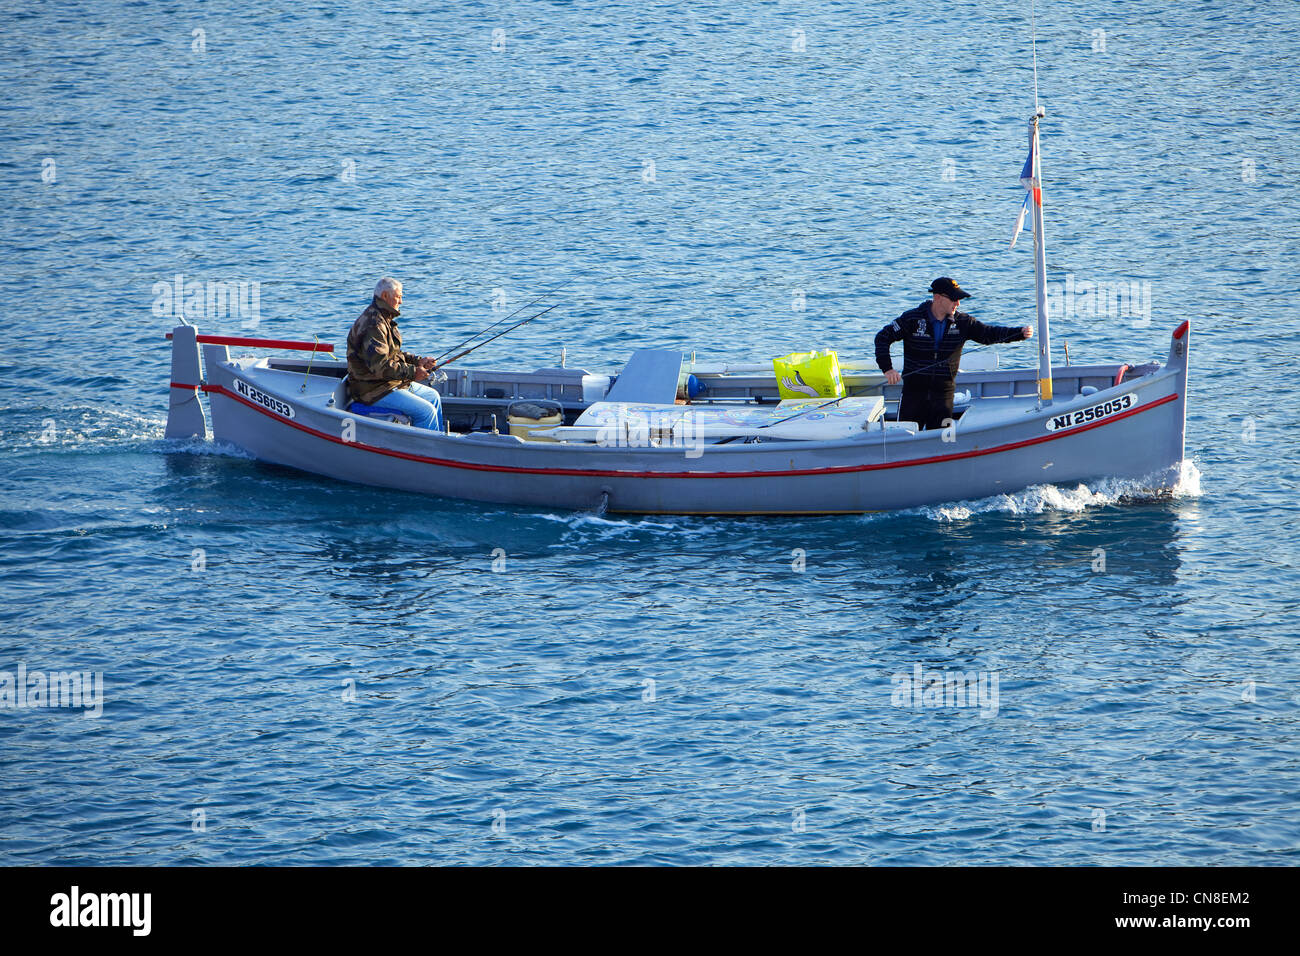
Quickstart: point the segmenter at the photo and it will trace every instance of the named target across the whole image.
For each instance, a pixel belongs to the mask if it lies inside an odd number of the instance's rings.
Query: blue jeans
[[[414,427],[437,430],[442,430],[442,415],[440,395],[436,389],[420,383],[412,382],[407,389],[395,389],[369,407],[407,416]]]

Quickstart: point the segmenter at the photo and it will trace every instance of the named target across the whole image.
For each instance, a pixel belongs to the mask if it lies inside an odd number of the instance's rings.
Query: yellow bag
[[[801,353],[793,353],[773,360],[774,369],[781,398],[786,399],[823,397],[828,398],[838,398],[846,395],[837,354],[833,349]]]

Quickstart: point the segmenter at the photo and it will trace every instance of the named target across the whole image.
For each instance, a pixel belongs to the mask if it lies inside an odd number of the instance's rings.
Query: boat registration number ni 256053
[[[1061,415],[1054,416],[1046,421],[1046,428],[1051,431],[1074,427],[1110,417],[1135,406],[1139,403],[1131,392],[1111,400]]]
[[[249,385],[241,380],[236,379],[235,384],[237,393],[251,401],[260,405],[277,414],[290,419],[296,417],[292,406]]]

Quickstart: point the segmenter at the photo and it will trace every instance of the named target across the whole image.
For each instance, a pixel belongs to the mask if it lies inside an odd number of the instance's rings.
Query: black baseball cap
[[[930,292],[940,294],[955,301],[970,297],[971,293],[967,292],[960,288],[952,278],[946,276],[934,279],[929,288]]]

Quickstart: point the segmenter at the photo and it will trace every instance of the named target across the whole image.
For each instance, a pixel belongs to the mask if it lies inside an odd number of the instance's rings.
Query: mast
[[[1043,108],[1036,103],[1035,114],[1030,122],[1030,133],[1032,164],[1032,198],[1037,310],[1037,334],[1039,338],[1039,363],[1038,388],[1040,404],[1051,404],[1053,393],[1051,368],[1049,319],[1046,289],[1046,262],[1043,223],[1041,157],[1039,145],[1039,120],[1045,115]]]
[[[1032,198],[1037,311],[1037,332],[1039,339],[1039,364],[1038,389],[1040,406],[1051,403],[1053,394],[1051,371],[1049,318],[1046,294],[1046,263],[1043,224],[1041,164],[1039,134],[1039,121],[1046,114],[1039,102],[1036,51],[1036,12],[1034,0],[1031,0],[1031,45],[1033,60],[1034,114],[1030,122],[1031,180],[1028,184]]]

